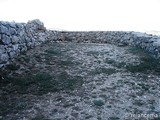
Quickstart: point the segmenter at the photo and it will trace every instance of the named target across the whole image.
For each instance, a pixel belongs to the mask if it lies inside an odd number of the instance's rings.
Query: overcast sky
[[[29,20],[35,19],[39,19],[44,22],[45,26],[48,28],[52,28],[68,30],[107,30],[142,31],[149,31],[151,30],[160,31],[160,0],[0,0],[0,20],[6,21],[25,22]]]

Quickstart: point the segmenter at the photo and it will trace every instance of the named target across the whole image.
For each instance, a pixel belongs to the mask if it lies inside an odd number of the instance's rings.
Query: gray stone
[[[7,45],[11,43],[11,38],[8,36],[4,34],[2,36],[2,40],[3,44]]]
[[[31,43],[30,48],[34,48],[35,44],[33,41],[32,44]]]
[[[13,49],[12,47],[7,47],[6,50],[9,54]]]
[[[156,39],[154,43],[153,41],[153,45],[156,46],[160,46],[160,39],[157,39],[157,41]]]
[[[39,42],[35,42],[35,46],[37,46],[41,44]]]
[[[25,43],[27,41],[25,39],[27,38],[24,36],[20,36],[19,39],[18,43]]]
[[[8,31],[11,35],[13,35],[17,34],[17,31],[15,29],[10,27]]]
[[[32,40],[33,43],[37,41],[36,40],[34,37]]]
[[[18,23],[16,25],[17,30],[18,29],[23,29],[23,26],[26,24]]]
[[[25,39],[25,40],[27,43],[32,41],[32,38],[27,36]]]
[[[21,44],[20,47],[20,51],[22,52],[26,52],[27,50],[27,46],[25,44]]]
[[[20,49],[18,49],[14,52],[16,52],[16,55],[17,57],[20,53]]]
[[[19,47],[19,45],[17,44],[12,46],[14,51],[17,51]]]
[[[2,25],[0,27],[0,33],[3,34],[10,35],[8,31],[8,28]]]
[[[38,41],[43,42],[45,42],[46,41],[44,37],[40,36]]]
[[[10,27],[15,28],[16,28],[16,24],[13,20],[13,22],[10,22]]]
[[[17,36],[13,36],[12,39],[12,43],[15,44],[19,42],[19,38]]]
[[[5,49],[4,45],[0,45],[0,54],[2,54],[6,52]]]
[[[25,35],[25,31],[23,30],[22,30],[18,32],[19,36],[24,36]]]
[[[3,25],[8,28],[12,27],[10,26],[10,22],[3,22]]]
[[[44,26],[43,22],[42,22],[38,19],[34,19],[36,20],[28,21],[27,26],[27,28],[30,28],[34,30],[46,30],[46,28]]]
[[[9,57],[7,53],[3,53],[5,54],[1,54],[0,59],[0,63],[3,63],[8,61]]]
[[[32,44],[32,42],[28,42],[27,45],[28,48],[30,48]]]
[[[13,51],[9,53],[9,57],[12,59],[16,56],[16,52],[14,51]]]

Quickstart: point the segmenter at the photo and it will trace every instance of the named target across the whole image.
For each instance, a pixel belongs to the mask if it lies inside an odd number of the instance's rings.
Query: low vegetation
[[[62,72],[59,74],[54,76],[47,73],[38,73],[34,75],[27,75],[19,77],[8,77],[2,82],[9,85],[10,84],[14,86],[14,91],[21,94],[27,94],[27,93],[39,95],[45,94],[49,92],[57,92],[61,90],[72,90],[79,87],[83,84],[83,79],[79,76],[72,76],[70,75],[66,72]]]
[[[118,72],[116,69],[112,68],[98,67],[96,69],[90,72],[90,74],[94,75],[99,74],[103,74],[101,73],[108,75],[114,74],[114,73]]]
[[[153,56],[152,56],[142,49],[141,48],[133,47],[134,48],[130,48],[129,51],[132,53],[140,56],[140,64],[136,65],[130,64],[126,66],[126,69],[131,72],[139,72],[146,73],[159,74],[160,70],[160,60],[158,59],[153,58]]]
[[[158,59],[152,58],[154,57],[150,55],[143,50],[143,49],[135,47],[131,47],[129,50],[129,52],[133,53],[131,54],[139,55],[140,57],[140,63],[138,64],[129,63],[123,62],[119,62],[115,60],[107,58],[105,61],[105,63],[106,63],[118,68],[124,68],[128,71],[134,73],[138,72],[142,73],[146,73],[159,74],[160,72],[160,60]]]
[[[94,105],[99,106],[103,106],[105,104],[103,100],[99,99],[95,100],[93,100]]]
[[[64,44],[54,43],[53,45],[49,45],[37,48],[28,52],[18,57],[16,64],[7,65],[6,74],[0,74],[0,118],[2,115],[2,119],[21,119],[25,118],[33,120],[44,120],[48,118],[66,119],[70,118],[77,119],[94,119],[96,118],[100,120],[106,118],[112,120],[123,119],[121,115],[129,110],[138,113],[148,113],[148,109],[151,112],[159,112],[156,105],[159,98],[158,94],[159,88],[158,77],[159,79],[160,67],[159,60],[155,59],[140,48],[121,46],[118,47],[110,45],[98,46],[90,44]],[[113,114],[116,109],[120,114]],[[154,98],[149,96],[155,95]],[[94,111],[89,113],[88,110]],[[27,111],[31,111],[30,113],[25,112]],[[31,113],[33,109],[35,112]],[[139,109],[140,106],[143,110]]]
[[[54,76],[47,73],[38,73],[34,75],[26,75],[19,77],[7,77],[3,79],[3,82],[1,79],[1,86],[0,84],[1,90],[2,90],[4,95],[3,96],[0,100],[3,103],[0,103],[0,115],[6,116],[9,112],[10,114],[15,112],[16,113],[17,111],[29,108],[31,105],[28,100],[26,101],[25,99],[17,98],[7,99],[7,95],[10,94],[22,97],[25,95],[29,94],[36,95],[40,96],[49,92],[58,92],[63,90],[70,91],[76,89],[78,90],[82,86],[83,82],[83,78],[79,76],[72,76],[70,75],[66,72],[62,72],[59,74]],[[39,115],[32,120],[41,120],[41,118]]]

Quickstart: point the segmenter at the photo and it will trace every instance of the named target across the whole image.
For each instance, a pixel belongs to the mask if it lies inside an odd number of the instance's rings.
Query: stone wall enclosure
[[[5,68],[5,66],[12,62],[18,55],[22,53],[27,51],[29,49],[33,48],[38,45],[43,44],[43,43],[52,41],[55,42],[63,42],[68,41],[66,42],[71,42],[100,43],[111,43],[120,45],[121,44],[131,45],[140,47],[144,49],[150,53],[156,58],[160,58],[160,37],[156,36],[149,35],[144,33],[132,32],[113,31],[109,31],[103,32],[104,31],[90,32],[76,32],[58,31],[48,30],[45,28],[43,23],[39,20],[32,20],[34,21],[30,21],[27,23],[23,23],[7,22],[1,21],[0,24],[0,69]]]

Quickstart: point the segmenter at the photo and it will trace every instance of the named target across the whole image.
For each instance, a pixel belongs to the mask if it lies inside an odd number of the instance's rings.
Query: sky
[[[105,31],[110,30],[119,31],[117,30],[128,31],[160,31],[160,0],[0,0],[0,21],[8,21],[23,22],[27,22],[28,20],[39,19],[44,22],[44,25],[49,29],[57,29],[75,31],[89,31],[100,30]]]

